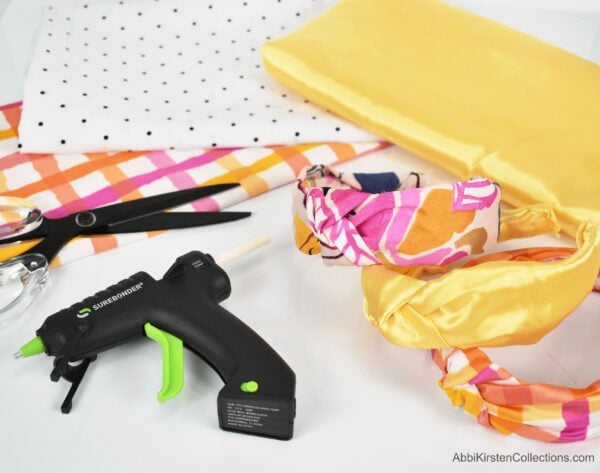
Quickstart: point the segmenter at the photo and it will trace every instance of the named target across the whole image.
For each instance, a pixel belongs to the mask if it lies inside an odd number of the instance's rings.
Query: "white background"
[[[252,218],[222,226],[177,231],[70,264],[52,272],[50,284],[22,320],[0,332],[0,473],[61,472],[231,472],[494,471],[600,471],[600,440],[568,445],[550,445],[504,436],[480,426],[463,412],[453,409],[436,382],[440,376],[427,351],[402,349],[387,343],[362,315],[358,268],[324,268],[319,259],[300,254],[293,246],[290,213],[290,190],[288,186],[241,204],[236,209],[254,211]],[[60,415],[59,407],[69,385],[49,382],[52,360],[44,356],[14,361],[11,354],[33,336],[45,317],[141,269],[159,278],[177,256],[195,248],[215,254],[266,231],[273,237],[273,244],[227,266],[233,285],[233,296],[224,304],[271,343],[297,374],[297,416],[294,440],[284,442],[224,432],[217,428],[216,396],[223,383],[205,363],[186,352],[186,387],[178,397],[160,406],[155,397],[161,383],[160,348],[147,339],[101,354],[83,382],[70,415]],[[490,350],[494,359],[517,375],[532,381],[584,386],[598,378],[600,295],[592,295],[563,325],[535,346]],[[529,32],[600,63],[600,0],[465,1],[453,0],[457,4]],[[4,35],[0,49],[0,103],[18,100],[41,0],[15,0],[2,19]],[[596,454],[596,462],[588,465],[465,465],[451,461],[455,452]],[[367,170],[411,169],[427,171],[431,183],[452,179],[447,173],[395,147],[345,165],[349,169]],[[513,243],[511,247],[555,243],[551,237]],[[558,244],[573,243],[565,237]]]

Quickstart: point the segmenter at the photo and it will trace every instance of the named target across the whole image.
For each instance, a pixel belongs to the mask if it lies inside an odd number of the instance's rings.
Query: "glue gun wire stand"
[[[222,429],[282,439],[292,438],[295,413],[295,374],[282,358],[255,332],[218,304],[230,296],[231,288],[228,276],[210,255],[195,251],[178,258],[161,280],[154,280],[148,273],[140,272],[102,291],[48,317],[31,341],[22,347],[16,357],[26,357],[44,352],[55,357],[50,379],[57,382],[61,377],[72,383],[61,409],[65,414],[71,410],[73,397],[90,363],[96,359],[97,354],[145,335],[159,343],[163,351],[163,384],[157,399],[163,402],[177,395],[183,387],[183,346],[208,362],[226,383],[217,396],[219,424]],[[227,253],[220,261],[228,261],[269,241],[263,238]]]

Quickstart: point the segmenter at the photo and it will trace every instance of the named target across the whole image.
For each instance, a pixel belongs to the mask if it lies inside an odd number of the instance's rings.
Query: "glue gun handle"
[[[252,380],[260,381],[261,391],[264,395],[294,398],[295,375],[286,363],[268,343],[239,319],[215,302],[208,301],[199,293],[196,304],[188,306],[183,313],[180,307],[161,311],[153,317],[152,323],[181,339],[185,346],[211,364],[225,382],[227,387],[239,392],[240,384]]]
[[[191,349],[209,362],[225,381],[225,385],[219,393],[218,400],[219,425],[226,430],[237,431],[283,439],[290,439],[293,434],[293,423],[295,415],[295,374],[278,353],[256,333],[241,321],[218,304],[204,306],[200,317],[204,322],[194,330],[190,330],[190,337],[183,342]]]

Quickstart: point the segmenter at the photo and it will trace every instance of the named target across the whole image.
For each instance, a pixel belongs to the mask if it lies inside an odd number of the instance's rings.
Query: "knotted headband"
[[[367,266],[381,264],[392,266],[445,265],[469,255],[480,253],[498,241],[501,192],[499,187],[487,179],[481,178],[445,185],[421,187],[421,176],[415,172],[402,176],[391,172],[379,174],[343,173],[325,166],[314,166],[303,171],[298,180],[294,195],[294,217],[296,245],[302,252],[321,255],[326,265],[338,264]]]
[[[535,343],[560,323],[586,296],[594,285],[600,266],[600,231],[595,224],[588,222],[579,227],[576,239],[578,248],[568,257],[555,261],[528,259],[505,260],[501,257],[488,256],[484,263],[455,269],[435,279],[427,280],[421,278],[428,273],[445,272],[449,268],[408,268],[404,275],[378,265],[362,269],[362,282],[365,315],[389,341],[402,347],[428,348],[500,346]],[[532,236],[555,224],[553,215],[541,205],[507,212],[502,219],[501,232],[502,238]]]
[[[444,375],[439,383],[455,407],[461,407],[481,424],[505,434],[512,434],[541,441],[562,443],[590,439],[600,435],[600,384],[598,380],[586,388],[577,389],[538,383],[530,384],[516,377],[490,360],[484,352],[477,348],[470,349],[432,350],[432,356]],[[474,261],[471,265],[479,264],[485,261],[509,260],[514,261],[559,261],[572,256],[574,250],[570,248],[537,248],[528,250],[518,250],[494,254]],[[595,290],[600,292],[600,285],[596,285]],[[569,289],[567,284],[562,290]]]

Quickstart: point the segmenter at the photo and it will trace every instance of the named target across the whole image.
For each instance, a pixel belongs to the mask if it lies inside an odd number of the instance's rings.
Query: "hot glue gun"
[[[177,395],[183,387],[183,350],[184,346],[209,363],[226,383],[218,395],[218,415],[220,428],[227,430],[289,440],[293,434],[293,423],[295,415],[295,374],[282,358],[255,332],[218,304],[230,296],[231,288],[229,277],[210,255],[194,251],[178,258],[160,281],[143,272],[139,272],[102,291],[48,317],[36,333],[37,337],[25,344],[15,356],[24,357],[42,353],[55,357],[50,379],[56,382],[62,377],[72,384],[61,408],[63,413],[70,412],[74,395],[89,365],[101,352],[145,336],[157,342],[161,346],[163,354],[163,384],[158,396],[158,401],[163,402]]]

